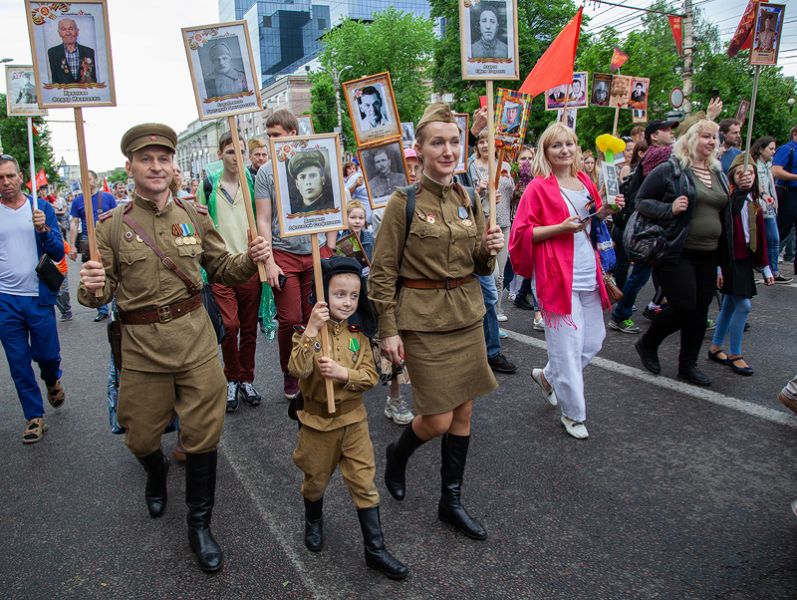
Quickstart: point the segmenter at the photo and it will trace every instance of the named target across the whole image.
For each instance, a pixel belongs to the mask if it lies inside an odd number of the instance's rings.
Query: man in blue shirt
[[[73,201],[70,212],[70,229],[69,233],[70,247],[69,258],[76,261],[78,247],[87,249],[87,226],[84,197],[81,193]],[[95,226],[101,213],[111,210],[117,206],[116,200],[112,194],[104,192],[99,192],[98,177],[94,171],[89,171],[89,184],[92,197],[93,213],[93,221]],[[110,310],[110,304],[99,306],[94,322],[99,322],[108,318]],[[80,225],[80,235],[78,238],[78,225]]]
[[[778,209],[777,222],[781,241],[785,240],[793,226],[797,225],[797,124],[790,129],[790,141],[778,148],[773,158],[772,173],[775,179],[778,202]],[[797,270],[797,257],[795,257],[795,270]],[[778,257],[770,258],[770,260],[778,261]]]
[[[739,148],[742,139],[741,134],[741,125],[740,121],[734,118],[727,118],[720,121],[719,125],[720,131],[720,138],[723,144],[721,151],[720,161],[724,173],[727,174],[733,160],[738,155],[742,153]]]
[[[45,253],[56,262],[64,257],[64,246],[55,211],[45,199],[34,200],[21,192],[23,180],[17,160],[4,153],[0,157],[0,338],[27,424],[23,432],[23,444],[33,444],[40,440],[45,432],[43,399],[32,366],[34,360],[39,364],[41,376],[47,387],[48,401],[55,408],[64,403],[65,395],[61,382],[60,349],[54,310],[57,291],[51,290],[37,275],[36,268],[40,258]]]

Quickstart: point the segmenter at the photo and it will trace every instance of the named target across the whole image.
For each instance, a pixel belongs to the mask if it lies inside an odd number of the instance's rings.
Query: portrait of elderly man
[[[70,18],[62,18],[58,23],[58,33],[63,43],[48,49],[48,56],[52,83],[59,84],[86,83],[97,83],[95,54],[93,49],[78,43],[79,29],[75,20]]]
[[[471,9],[471,23],[478,23],[479,40],[472,42],[472,58],[509,58],[508,45],[499,39],[499,34],[502,24],[499,18],[499,9],[504,3],[487,1],[474,5]]]
[[[500,133],[511,135],[518,135],[521,122],[521,104],[507,100],[504,105],[500,128]]]
[[[213,70],[205,76],[205,85],[209,99],[238,94],[248,91],[248,87],[244,71],[236,69],[233,65],[233,56],[228,46],[222,42],[217,42],[210,47],[209,56]]]
[[[326,159],[320,151],[313,150],[296,153],[289,161],[287,168],[288,175],[293,181],[298,192],[298,196],[291,194],[290,201],[290,213],[303,213],[334,208],[334,198],[331,190],[327,184],[326,171]]]
[[[373,151],[371,157],[373,160],[373,170],[369,169],[368,180],[373,198],[378,198],[391,195],[396,187],[406,186],[408,184],[406,174],[394,171],[393,163],[387,150],[382,147]]]
[[[608,106],[609,102],[609,82],[602,80],[597,80],[594,85],[591,101],[592,105],[603,106]]]

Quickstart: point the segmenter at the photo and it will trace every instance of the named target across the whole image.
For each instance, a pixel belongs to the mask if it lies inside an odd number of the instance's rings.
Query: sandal
[[[53,386],[47,386],[47,391],[48,401],[51,406],[55,408],[60,407],[63,403],[65,399],[65,391],[59,378]]]
[[[749,376],[753,375],[754,371],[749,365],[742,367],[735,364],[736,362],[745,360],[742,354],[737,356],[728,356],[728,364],[735,373],[745,376]]]
[[[32,444],[41,440],[47,427],[42,417],[39,417],[28,420],[23,434],[23,444]]]
[[[708,351],[708,356],[709,360],[711,360],[720,364],[726,365],[730,365],[729,359],[726,353],[721,349],[714,351],[710,349]],[[720,354],[725,354],[724,358],[720,357]]]

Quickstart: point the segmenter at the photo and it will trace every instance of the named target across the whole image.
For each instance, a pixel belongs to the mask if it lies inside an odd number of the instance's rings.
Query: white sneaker
[[[508,321],[508,317],[504,314],[503,313],[499,313],[497,316],[497,321],[500,322],[504,322]]]
[[[542,319],[538,319],[540,320],[535,319],[533,323],[533,330],[538,331],[544,331],[544,320]]]
[[[537,383],[548,403],[552,406],[556,406],[558,402],[553,386],[548,383],[548,389],[546,386],[547,381],[544,380],[543,369],[534,368],[531,373],[531,377],[535,383]]]
[[[232,381],[227,383],[227,392],[226,413],[232,413],[236,411],[238,407],[238,392],[239,384],[236,382]]]
[[[384,413],[385,417],[392,419],[395,424],[402,425],[407,425],[413,420],[414,416],[404,399],[401,397],[394,399],[388,396],[385,407]]]
[[[560,419],[567,433],[577,439],[587,439],[589,436],[587,429],[583,422],[575,421],[563,415],[562,415]]]

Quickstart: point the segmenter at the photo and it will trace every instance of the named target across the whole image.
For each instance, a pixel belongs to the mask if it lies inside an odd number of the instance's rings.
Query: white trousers
[[[600,350],[605,336],[605,329],[600,294],[597,289],[589,292],[572,291],[572,321],[575,327],[560,321],[556,329],[546,327],[545,332],[548,354],[548,362],[544,369],[544,377],[553,385],[563,415],[575,421],[586,421],[586,407],[584,393],[583,370]]]

